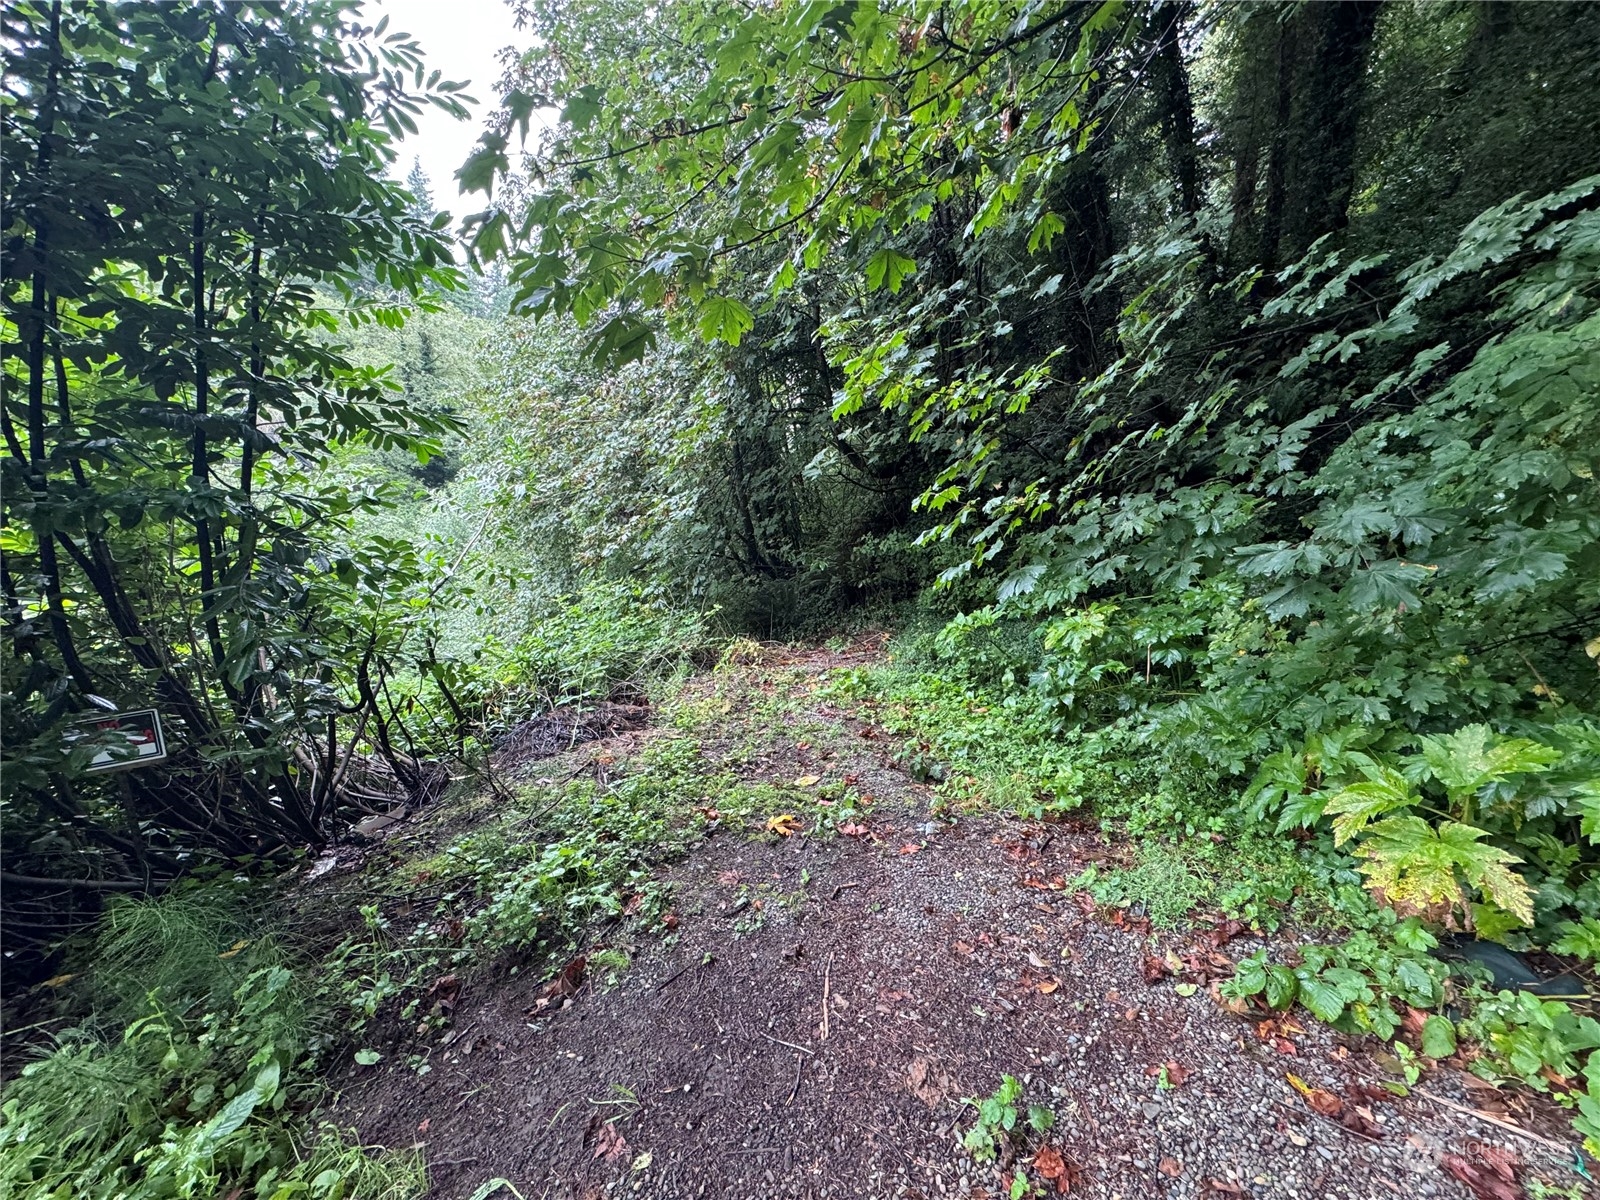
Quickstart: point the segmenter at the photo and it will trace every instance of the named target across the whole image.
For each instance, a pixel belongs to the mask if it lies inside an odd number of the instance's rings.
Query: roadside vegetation
[[[847,782],[750,778],[772,743],[830,738],[757,644],[893,632],[884,656],[832,672],[821,698],[880,735],[947,825],[981,813],[1103,829],[1117,850],[1076,877],[1038,881],[1163,932],[1214,919],[1294,937],[1199,983],[1170,962],[1150,968],[1239,1011],[1304,1012],[1387,1045],[1401,1090],[1437,1060],[1550,1096],[1600,1155],[1600,6],[1467,3],[738,4],[512,0],[528,34],[486,105],[494,119],[461,168],[464,214],[441,211],[440,182],[392,170],[424,106],[466,117],[476,102],[379,14],[340,0],[228,5],[25,1],[6,6],[3,481],[4,1090],[0,1092],[0,1185],[16,1196],[402,1198],[428,1187],[418,1155],[370,1148],[318,1114],[337,1071],[399,1063],[422,1072],[464,980],[549,976],[556,1006],[571,963],[620,980],[637,941],[672,938],[677,915],[660,873],[713,829],[849,838],[871,802]],[[534,721],[568,732],[617,706],[651,713],[628,758],[560,778],[510,770],[507,746]],[[316,892],[314,863],[408,817],[437,834],[368,897]],[[970,1150],[992,1156],[1043,1132],[1010,1084],[974,1101]],[[157,710],[168,755],[138,764],[109,717]]]

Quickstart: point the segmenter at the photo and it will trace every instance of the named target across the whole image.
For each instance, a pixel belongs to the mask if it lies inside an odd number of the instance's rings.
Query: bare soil
[[[1381,1089],[1395,1074],[1379,1042],[1340,1036],[1299,1011],[1285,1024],[1229,1013],[1201,986],[1182,996],[1169,976],[1150,984],[1149,960],[1166,952],[1240,957],[1262,941],[1217,919],[1160,940],[1122,913],[1105,914],[1058,882],[1117,852],[1089,821],[1032,825],[988,814],[950,822],[929,816],[931,793],[899,772],[887,741],[829,704],[808,701],[807,719],[834,731],[827,744],[779,735],[748,769],[774,779],[851,774],[876,801],[858,836],[772,838],[723,827],[665,873],[675,886],[676,931],[637,948],[633,963],[611,987],[598,969],[541,1011],[548,975],[467,984],[456,1003],[453,1028],[429,1047],[424,1075],[393,1054],[378,1068],[353,1068],[329,1116],[376,1143],[424,1149],[437,1197],[468,1197],[499,1177],[527,1198],[984,1198],[1005,1196],[1019,1168],[1048,1194],[1093,1197],[1472,1197],[1462,1171],[1518,1189],[1475,1194],[1517,1196],[1536,1179],[1577,1187],[1571,1131],[1533,1098],[1493,1091],[1448,1063],[1433,1069],[1405,1099]],[[977,1163],[961,1144],[975,1114],[962,1098],[988,1096],[1008,1073],[1025,1084],[1025,1102],[1052,1107],[1056,1125],[990,1165]],[[829,669],[876,652],[866,643],[846,653],[771,651],[760,669],[785,668],[803,693]],[[1322,1115],[1288,1076],[1339,1099],[1339,1116]],[[610,761],[604,736],[580,752]]]

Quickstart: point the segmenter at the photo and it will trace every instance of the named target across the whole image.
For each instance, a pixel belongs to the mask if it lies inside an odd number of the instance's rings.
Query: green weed
[[[1004,1144],[1021,1141],[1028,1133],[1045,1134],[1054,1124],[1054,1113],[1043,1105],[1022,1106],[1023,1086],[1015,1076],[1005,1075],[993,1095],[981,1098],[964,1098],[963,1103],[975,1109],[976,1121],[963,1137],[963,1145],[977,1162],[994,1162]]]

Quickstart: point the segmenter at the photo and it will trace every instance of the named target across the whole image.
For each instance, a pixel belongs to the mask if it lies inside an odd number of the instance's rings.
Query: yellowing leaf
[[[1323,810],[1324,814],[1332,817],[1336,845],[1340,845],[1363,830],[1370,822],[1387,813],[1411,804],[1416,800],[1409,783],[1399,772],[1389,768],[1377,768],[1367,781],[1351,784],[1329,798]]]
[[[786,837],[801,831],[800,823],[794,815],[785,813],[774,816],[768,819],[766,826],[767,831]]]
[[[42,986],[53,988],[59,988],[69,982],[77,976],[72,973],[58,975],[44,981]]]
[[[241,939],[233,944],[228,950],[219,954],[219,958],[224,959],[229,959],[234,957],[250,944],[249,939]]]
[[[801,776],[794,781],[794,786],[805,788],[814,786],[820,782],[820,776],[812,774]]]

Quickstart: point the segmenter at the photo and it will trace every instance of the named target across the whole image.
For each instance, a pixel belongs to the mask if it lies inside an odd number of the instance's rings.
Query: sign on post
[[[89,772],[105,772],[133,768],[161,761],[168,756],[158,710],[147,709],[96,716],[79,723],[82,733],[69,733],[69,741],[75,741],[92,733],[101,746],[85,769]]]

